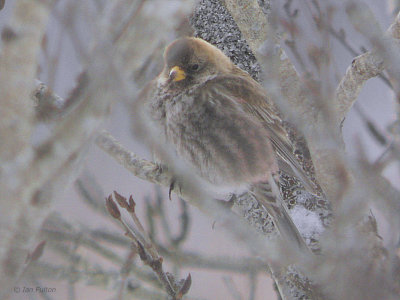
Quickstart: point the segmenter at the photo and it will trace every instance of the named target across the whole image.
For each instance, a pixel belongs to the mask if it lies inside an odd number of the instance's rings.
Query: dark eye
[[[197,71],[199,69],[199,65],[198,64],[194,64],[190,66],[190,69],[193,71]]]

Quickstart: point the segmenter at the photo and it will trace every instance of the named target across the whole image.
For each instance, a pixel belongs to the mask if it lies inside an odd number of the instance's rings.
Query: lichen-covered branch
[[[259,20],[263,15],[260,7],[258,7],[258,12],[254,13],[255,4],[245,12],[253,17],[245,23],[238,17],[243,13],[241,9],[241,1],[232,0],[226,1],[228,10],[238,24],[240,30],[246,39],[248,38],[253,41],[250,46],[252,51],[257,57],[259,62],[268,69],[268,73],[264,73],[264,85],[273,102],[275,102],[284,112],[287,119],[301,129],[306,138],[314,166],[317,179],[328,198],[333,201],[341,197],[343,186],[343,182],[338,184],[337,178],[342,176],[346,170],[336,147],[327,150],[326,139],[330,139],[330,135],[326,134],[323,142],[315,136],[327,131],[326,120],[322,112],[315,108],[316,104],[305,92],[304,84],[300,79],[293,65],[283,50],[276,45],[278,43],[276,39],[275,34],[266,21],[260,23],[264,26],[256,27],[253,26],[253,20]],[[249,31],[255,31],[254,35],[248,37],[245,35]],[[275,53],[271,56],[264,51]],[[244,5],[243,9],[247,9],[248,7]],[[264,15],[265,19],[269,16]],[[261,44],[265,46],[260,48]],[[332,142],[333,145],[338,143]],[[279,90],[275,88],[279,86]]]
[[[274,38],[270,36],[269,27],[266,16],[261,9],[259,5],[257,0],[221,0],[221,3],[223,3],[232,16],[240,30],[253,52],[257,58],[258,52],[254,50],[257,50],[261,46],[263,41],[260,37],[267,38]]]
[[[254,53],[261,50],[257,56],[260,62],[265,66],[268,72],[264,77],[266,90],[282,110],[289,121],[294,122],[302,131],[306,138],[315,169],[317,179],[335,209],[339,208],[343,204],[344,197],[353,197],[349,193],[353,178],[344,154],[342,146],[342,138],[339,129],[340,122],[337,118],[338,102],[328,101],[331,95],[322,93],[312,81],[301,80],[292,64],[282,50],[277,51],[273,41],[267,41],[261,49],[251,47]],[[229,1],[235,3],[227,7],[239,26],[242,33],[246,39],[246,33],[252,22],[241,22],[240,17],[234,17],[242,12],[238,9],[241,1]],[[383,245],[376,241],[376,236],[369,241],[379,249]],[[260,41],[258,45],[262,44],[267,37],[259,36]],[[367,251],[372,256],[374,251]],[[369,68],[367,72],[375,72]],[[337,238],[332,235],[332,241]],[[396,29],[396,24],[391,26]],[[382,256],[376,255],[382,259]],[[349,203],[353,202],[352,198]]]

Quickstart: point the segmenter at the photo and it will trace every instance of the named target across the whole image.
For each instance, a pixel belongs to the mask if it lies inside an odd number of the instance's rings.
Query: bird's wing
[[[316,193],[316,187],[304,170],[294,153],[293,145],[289,137],[277,110],[272,104],[268,102],[266,94],[260,85],[249,76],[232,76],[223,75],[215,77],[212,81],[214,86],[218,86],[219,91],[223,93],[237,103],[243,110],[263,123],[269,134],[269,138],[278,156],[278,163],[281,170],[287,174],[298,178],[304,185],[306,189],[313,193]]]

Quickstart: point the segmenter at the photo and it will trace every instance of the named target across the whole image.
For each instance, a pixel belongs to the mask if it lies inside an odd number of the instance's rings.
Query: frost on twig
[[[280,244],[272,237],[266,244],[264,236],[256,235],[235,215],[213,204],[211,195],[189,173],[176,193],[197,206],[218,221],[240,241],[248,245],[259,258],[248,258],[237,262],[229,258],[211,257],[183,251],[180,247],[187,233],[186,212],[182,206],[182,221],[178,236],[171,233],[166,216],[158,212],[164,210],[161,198],[146,200],[149,235],[145,233],[138,217],[131,216],[134,227],[130,233],[136,246],[129,250],[129,241],[117,233],[103,229],[86,230],[59,219],[42,230],[49,248],[66,260],[66,264],[53,265],[40,262],[29,267],[26,272],[33,276],[38,274],[67,279],[71,286],[78,281],[105,287],[118,286],[117,296],[121,298],[126,291],[137,297],[162,297],[161,288],[178,298],[187,288],[189,279],[176,283],[162,268],[160,256],[176,265],[239,272],[250,274],[271,271],[283,298],[381,299],[386,296],[398,295],[398,261],[396,255],[398,232],[394,230],[393,241],[386,251],[377,235],[376,223],[372,215],[364,223],[364,214],[370,201],[375,203],[388,218],[393,228],[398,228],[398,192],[377,174],[383,167],[375,168],[364,159],[355,163],[360,176],[349,176],[350,162],[341,147],[339,123],[355,100],[363,83],[387,67],[395,91],[398,79],[395,66],[388,66],[391,60],[398,61],[388,41],[363,33],[376,49],[357,58],[337,90],[343,92],[341,100],[326,86],[330,83],[323,77],[327,62],[324,51],[314,48],[308,52],[320,55],[312,60],[322,80],[298,75],[291,62],[277,46],[277,40],[273,37],[265,43],[265,36],[270,30],[257,1],[220,1],[200,1],[191,20],[196,35],[203,37],[219,47],[239,65],[257,79],[265,79],[264,84],[270,96],[304,134],[311,153],[298,153],[306,161],[312,158],[315,168],[316,177],[333,204],[335,218],[320,240],[320,236],[330,219],[330,208],[325,199],[313,196],[303,191],[300,183],[288,178],[283,178],[281,185],[291,216],[308,243],[323,253],[312,257],[299,257],[291,252],[291,247]],[[98,86],[116,84],[107,80],[112,77],[120,84],[108,98],[133,98],[137,87],[129,85],[132,78],[140,85],[153,77],[159,64],[160,50],[170,37],[165,32],[180,23],[179,12],[168,18],[172,23],[164,28],[162,20],[169,11],[159,15],[155,1],[117,2],[108,3],[103,25],[112,27],[110,38],[97,48],[98,57],[84,56],[86,70],[74,95],[71,110],[65,110],[66,103],[41,84],[33,97],[38,100],[37,113],[38,119],[34,120],[32,106],[20,107],[27,115],[27,123],[20,124],[24,130],[30,131],[29,126],[50,116],[50,121],[54,120],[50,139],[31,151],[35,153],[36,164],[31,170],[27,181],[34,177],[34,185],[27,184],[25,201],[40,212],[21,210],[19,228],[35,225],[28,229],[33,233],[46,214],[49,202],[77,172],[77,164],[84,156],[86,146],[95,139],[100,122],[108,113],[107,95]],[[174,166],[167,168],[139,158],[127,150],[108,134],[103,132],[96,139],[96,144],[138,177],[167,187],[175,178]],[[273,228],[266,214],[249,195],[236,195],[235,209],[241,211],[253,228],[269,235]],[[92,251],[107,261],[122,266],[120,270],[110,272],[99,267],[97,278],[91,261],[76,251],[77,246]],[[95,200],[103,193],[89,193],[83,176],[77,184],[80,193],[90,208],[104,216],[104,211]],[[309,1],[316,7],[320,32],[327,35],[329,18],[324,19],[318,0]],[[287,16],[293,20],[283,26],[290,31],[296,26],[295,10],[290,9],[290,1],[286,1]],[[128,209],[133,208],[129,201],[115,192],[115,200]],[[399,26],[397,18],[389,30],[391,36],[399,38]],[[5,30],[2,37],[9,42],[18,36],[14,30]],[[260,76],[256,57],[263,67],[268,66],[270,73]],[[104,76],[96,66],[102,65],[115,76]],[[110,57],[121,58],[117,64],[96,64],[107,61]],[[293,130],[290,137],[306,147],[304,139],[297,137]],[[154,269],[137,267],[136,257]],[[124,257],[109,244],[128,251]],[[359,191],[349,189],[353,181],[363,189]],[[337,105],[344,115],[337,118],[335,112]],[[164,228],[157,231],[155,219],[161,222]],[[8,193],[7,201],[22,194]],[[161,231],[166,244],[156,240]],[[111,208],[115,218],[123,220],[117,211]],[[291,43],[291,51],[298,51],[296,59],[302,55]],[[108,40],[112,40],[117,46],[109,48]],[[151,287],[153,291],[139,285],[143,282]],[[86,102],[94,99],[98,102],[92,106]],[[279,267],[300,262],[283,270]],[[278,26],[277,18],[273,19],[273,26]],[[366,291],[362,286],[368,286],[373,291]],[[354,81],[347,81],[346,76],[353,77]],[[89,127],[81,127],[84,120]],[[356,25],[362,23],[354,17]],[[398,149],[394,142],[391,149]],[[34,247],[24,245],[26,250]]]
[[[130,295],[140,299],[148,299],[143,290],[148,291],[152,290],[154,294],[152,299],[158,299],[163,297],[160,292],[163,287],[154,272],[150,272],[148,267],[143,267],[137,262],[138,252],[131,247],[132,242],[117,231],[110,231],[107,223],[107,229],[91,230],[80,224],[73,224],[58,215],[51,215],[46,221],[42,231],[42,236],[47,238],[49,249],[60,257],[56,265],[44,262],[36,264],[29,268],[27,274],[28,278],[50,278],[54,280],[66,280],[73,283],[89,284],[104,289],[110,290],[118,287],[117,293],[119,297]],[[174,265],[174,274],[177,266],[181,266],[238,272],[262,272],[265,267],[261,260],[252,258],[208,257],[202,254],[188,252],[181,249],[180,244],[176,244],[176,248],[170,249],[174,239],[167,236],[159,237],[153,236],[150,243],[146,242],[148,237],[143,238],[146,234],[141,234],[143,225],[135,226],[124,224],[132,230],[137,231],[138,240],[142,241],[143,248],[154,256],[153,245],[166,261]],[[79,184],[82,197],[97,197],[96,184],[90,182],[90,178],[85,175],[86,179]],[[151,198],[146,203],[147,213],[157,211],[159,215],[166,211],[159,211],[158,202]],[[132,200],[127,199],[118,193],[114,193],[115,199],[125,207],[132,208]],[[86,203],[102,216],[104,211],[99,211],[98,206],[94,202],[100,203],[102,199],[92,199]],[[109,266],[104,268],[100,263],[104,260],[121,267],[120,271],[116,270],[109,270]],[[101,260],[92,261],[87,253],[95,253]],[[157,220],[160,216],[152,214],[153,221]],[[158,234],[162,232],[161,228],[153,228]],[[127,256],[123,257],[120,250],[127,251]],[[107,215],[106,223],[112,219]],[[142,221],[132,219],[135,224]],[[76,247],[85,251],[75,251]],[[185,299],[194,299],[188,295]],[[187,287],[187,283],[185,289],[180,288],[182,293]],[[168,274],[167,279],[172,282]],[[150,285],[152,289],[146,289]],[[119,216],[117,211],[115,217]],[[148,227],[157,226],[154,224]],[[119,250],[115,251],[117,246]]]
[[[259,236],[254,234],[250,229],[239,221],[234,214],[228,211],[224,205],[222,205],[217,201],[202,187],[202,183],[192,176],[185,176],[181,175],[178,179],[181,186],[173,192],[178,195],[210,216],[217,217],[234,235],[249,242],[252,241],[256,243],[263,243]],[[98,146],[108,153],[122,165],[138,177],[164,186],[169,187],[171,182],[176,179],[177,174],[164,167],[144,159],[139,159],[132,153],[117,142],[110,134],[103,132],[96,140]],[[275,253],[265,253],[265,257],[274,257]],[[277,246],[274,241],[270,241],[272,247]],[[289,256],[293,254],[286,253],[289,262]],[[246,236],[242,236],[244,232],[248,232]],[[184,174],[184,170],[178,170]],[[260,246],[263,248],[268,246],[266,245]]]
[[[335,213],[344,213],[340,219],[344,224],[335,222],[332,231],[343,231],[345,226],[352,222],[357,223],[360,216],[355,214],[350,217],[351,211],[348,206],[354,205],[359,208],[359,212],[363,211],[361,203],[354,199],[357,197],[352,191],[353,177],[345,154],[342,147],[342,139],[339,127],[345,113],[339,119],[337,112],[344,109],[338,101],[327,101],[334,98],[328,87],[328,81],[319,81],[308,78],[300,78],[289,59],[282,50],[277,48],[273,41],[264,42],[266,34],[260,34],[257,43],[249,43],[251,49],[264,67],[268,70],[265,87],[273,100],[278,101],[283,112],[288,114],[288,119],[295,122],[305,135],[315,169],[317,178],[324,191],[333,204]],[[260,14],[251,10],[256,7],[251,4],[242,6],[242,1],[223,1],[238,25],[242,35],[247,40],[246,32],[250,28],[263,33],[260,27],[252,27],[253,23],[266,24],[262,21],[254,22],[259,19]],[[363,263],[368,266],[375,260],[385,259],[384,250],[381,243],[377,240],[376,232],[372,230],[370,237],[358,236],[360,240],[368,239],[372,247],[366,247],[365,251],[368,255]],[[372,66],[365,65],[362,75],[378,74],[382,65],[378,61],[371,60],[372,54],[366,54],[353,64],[360,68],[360,62],[367,57]],[[361,87],[360,83],[369,78],[360,77],[354,89],[342,85],[346,91],[342,94],[350,98],[357,94]],[[327,34],[324,22],[329,22],[328,15],[323,15],[319,6],[319,1],[312,1],[321,14],[318,26],[322,33]],[[324,240],[329,249],[335,249],[334,243],[341,240],[330,231],[330,240]],[[332,256],[338,261],[349,250],[338,248]],[[320,71],[327,67],[323,59],[314,59]],[[365,281],[374,282],[374,276],[379,277],[379,271],[369,277],[365,277]],[[347,291],[342,296],[348,293],[352,296],[350,288],[343,279],[343,285]],[[382,267],[382,272],[392,276],[385,263]],[[252,17],[242,22],[241,16],[252,13]],[[250,202],[246,201],[246,211],[253,211]],[[396,32],[397,20],[391,27],[390,32]],[[281,20],[276,16],[273,25],[277,26]],[[316,279],[325,283],[326,277],[322,277]],[[313,230],[320,225],[320,221],[312,226]],[[358,290],[353,295],[363,295],[362,291]],[[387,61],[397,61],[398,56],[392,58]],[[389,57],[397,52],[386,52]],[[202,34],[209,40],[213,38]],[[330,208],[324,204],[326,211]],[[341,211],[346,207],[349,211]],[[370,222],[366,222],[363,226],[367,226]],[[324,270],[323,263],[320,272]],[[254,40],[250,35],[249,40]],[[286,1],[288,5],[292,1]],[[345,108],[347,113],[349,106]],[[365,29],[370,27],[361,26]],[[260,44],[264,46],[259,49]],[[227,53],[229,49],[224,49]],[[396,63],[394,67],[400,65]],[[296,210],[294,215],[296,219]]]
[[[96,140],[96,144],[103,150],[113,157],[118,163],[122,165],[136,176],[142,179],[146,180],[166,186],[169,186],[173,179],[173,174],[167,171],[167,168],[150,161],[136,157],[136,155],[129,151],[124,147],[117,141],[108,133],[103,131]]]
[[[66,101],[51,91],[48,86],[43,83],[39,83],[35,89],[31,96],[36,105],[35,107],[37,119],[42,120],[46,120],[56,118],[64,111],[64,107],[66,103]]]
[[[342,79],[336,91],[336,101],[338,105],[337,119],[340,124],[343,120],[355,101],[356,101],[361,90],[366,81],[380,74],[384,68],[384,62],[382,57],[377,53],[377,49],[363,54],[355,58],[352,63],[348,68],[345,75]],[[385,36],[389,38],[400,39],[400,13],[387,31]]]
[[[148,181],[156,183],[168,187],[175,178],[175,174],[165,167],[154,163],[144,159],[137,158],[136,155],[126,149],[107,132],[103,132],[97,137],[96,142],[98,146],[113,157],[119,163],[138,177]],[[176,193],[212,216],[216,216],[217,212],[223,215],[218,215],[221,220],[226,212],[224,208],[214,203],[207,202],[207,197],[211,197],[207,193],[201,192],[198,187],[191,186],[195,183],[190,180],[180,188],[175,190]],[[240,227],[240,224],[236,224],[229,227],[234,233],[242,238],[244,237],[241,232],[247,232],[248,228],[244,227]],[[228,214],[226,222],[230,224],[236,223],[235,218],[233,215]],[[262,241],[252,234],[248,234],[245,239]],[[271,248],[273,245],[272,240],[271,243]],[[260,247],[259,251],[262,252]]]
[[[256,56],[260,63],[262,58],[257,51],[267,37],[271,38],[266,17],[257,1],[238,1],[226,0],[224,1],[200,1],[191,19],[191,23],[195,30],[196,35],[212,43],[218,47],[238,65],[250,73],[255,79],[259,80],[259,65],[255,60]],[[303,230],[304,227],[299,227],[300,231],[314,249],[318,249],[318,239],[324,227],[322,224],[326,225],[330,214],[328,206],[324,200],[310,194],[304,193],[302,197],[308,200],[296,202],[297,194],[302,188],[297,182],[298,189],[294,188],[296,184],[296,180],[283,176],[282,190],[289,207],[301,206],[304,210],[296,210],[294,215],[297,221],[302,219],[306,224],[308,217],[312,214],[316,217],[320,226],[310,225],[314,229]],[[262,233],[268,234],[275,231],[270,219],[263,209],[251,195],[246,193],[235,197],[235,207],[246,219],[252,226]],[[291,293],[290,288],[285,288],[286,282],[275,277],[279,287],[280,291],[288,297]],[[279,83],[286,82],[288,88],[282,88],[287,94],[295,91],[295,86],[287,81],[279,80]],[[282,78],[287,78],[288,72],[282,71]],[[295,287],[297,283],[291,282],[290,286]],[[287,277],[288,283],[294,278]],[[275,272],[275,276],[280,276],[279,272]],[[292,93],[292,97],[299,96]]]
[[[159,18],[158,26],[150,27],[149,17],[154,21],[154,11],[148,6],[155,5],[155,1],[136,7],[136,1],[115,1],[102,7],[102,18],[87,19],[98,32],[92,32],[93,39],[87,49],[80,39],[73,39],[75,49],[81,58],[85,69],[76,88],[67,101],[67,106],[72,103],[71,111],[52,124],[50,136],[35,146],[32,142],[35,129],[42,117],[58,112],[61,108],[55,103],[45,106],[55,99],[38,102],[38,120],[34,116],[34,104],[30,98],[38,65],[39,53],[45,42],[42,38],[53,1],[16,1],[10,23],[2,31],[2,51],[0,59],[0,97],[3,101],[0,113],[0,193],[1,211],[5,212],[0,233],[0,273],[5,275],[0,277],[1,292],[10,293],[9,288],[21,272],[25,257],[41,224],[48,213],[54,200],[65,188],[80,170],[78,163],[86,156],[88,147],[93,141],[98,129],[109,114],[112,100],[127,94],[134,95],[135,88],[129,80],[131,73],[143,59],[147,52],[143,50],[156,38],[148,32],[152,30],[161,36],[175,25],[169,23],[162,27],[166,19]],[[137,23],[129,33],[129,39],[118,40],[133,19]],[[184,1],[174,13],[179,14],[191,7],[191,1]],[[140,19],[137,14],[143,7],[147,13],[140,14]],[[139,63],[132,67],[127,61]],[[68,10],[72,15],[80,10]],[[46,96],[39,92],[35,97]],[[72,31],[71,25],[64,27]],[[124,50],[131,54],[126,57]],[[79,6],[80,1],[73,4]],[[173,19],[179,21],[180,17]]]
[[[132,246],[138,254],[143,263],[151,268],[157,276],[171,300],[180,300],[189,291],[191,284],[191,277],[190,273],[184,280],[177,281],[172,274],[164,271],[163,268],[163,258],[158,253],[157,249],[150,239],[135,212],[135,203],[131,195],[129,201],[124,197],[116,192],[114,192],[114,196],[120,207],[129,212],[135,225],[135,229],[133,229],[128,225],[125,222],[121,217],[120,211],[113,199],[111,195],[106,199],[106,205],[110,215],[122,224],[126,231],[125,235],[129,237],[132,241]]]
[[[114,140],[109,136],[102,134],[97,140],[98,145],[100,146],[109,153],[121,163],[135,174],[141,178],[166,185],[169,185],[172,179],[172,174],[168,175],[167,169],[159,166],[147,161],[138,159],[124,149]],[[307,233],[307,238],[311,241],[309,243],[316,242],[316,238]],[[260,220],[253,223],[257,226],[262,223],[266,221],[260,222]],[[265,220],[267,220],[267,216],[264,212],[261,217]],[[260,213],[262,211],[259,209]]]
[[[26,190],[27,171],[24,166],[31,165],[34,153],[28,138],[32,133],[33,117],[33,106],[29,100],[29,95],[32,89],[37,65],[36,59],[40,49],[40,42],[47,22],[50,9],[50,3],[43,1],[18,1],[15,5],[13,16],[9,26],[5,27],[1,33],[2,45],[0,60],[0,97],[1,101],[0,122],[0,203],[2,214],[2,226],[0,232],[0,283],[1,288],[0,297],[9,292],[9,287],[21,272],[23,263],[28,250],[32,245],[32,236],[39,224],[34,218],[30,219],[26,208],[32,195],[32,190]],[[1,1],[0,6],[4,6],[4,1]],[[18,68],[14,67],[17,62]]]
[[[310,138],[316,135],[317,128],[325,128],[322,125],[316,109],[314,109],[315,104],[306,97],[303,85],[293,65],[285,54],[283,49],[279,47],[276,33],[272,31],[267,21],[270,15],[264,15],[261,8],[255,0],[248,5],[242,1],[232,0],[224,1],[225,5],[239,27],[244,39],[252,41],[249,44],[251,50],[256,56],[259,62],[268,72],[264,73],[263,76],[266,90],[273,102],[279,106],[284,112],[289,114],[285,116],[295,126],[302,129],[307,141],[310,152],[315,168],[317,178],[328,198],[335,198],[340,197],[338,191],[340,188],[335,184],[336,180],[336,174],[332,175],[332,171],[337,164],[338,159],[328,159],[329,157],[334,158],[340,156],[333,151],[328,156],[326,147],[315,141],[317,140]],[[274,54],[275,63],[266,60],[265,50],[261,46],[265,45],[267,39],[270,49]],[[308,148],[304,148],[300,151],[307,156]],[[340,167],[334,174],[341,172]],[[297,135],[295,140],[301,138]],[[247,18],[241,18],[244,14]],[[311,169],[311,177],[314,171]],[[268,8],[268,4],[263,4]],[[258,24],[256,27],[252,24]],[[279,90],[275,89],[279,86]]]

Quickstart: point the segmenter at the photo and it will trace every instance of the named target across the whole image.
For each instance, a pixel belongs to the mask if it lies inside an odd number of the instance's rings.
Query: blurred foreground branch
[[[339,123],[342,123],[345,117],[355,101],[356,101],[361,90],[366,81],[380,74],[384,69],[384,62],[382,57],[378,54],[376,48],[355,58],[352,63],[348,68],[345,75],[342,79],[336,91],[336,98],[335,100],[338,104],[337,118]],[[385,38],[400,39],[400,14],[398,14],[395,20],[385,34]]]
[[[264,244],[260,237],[250,233],[249,229],[234,216],[227,213],[224,207],[219,207],[218,203],[210,203],[207,199],[208,195],[198,189],[200,187],[194,187],[192,182],[188,182],[180,184],[180,188],[176,189],[175,192],[211,216],[219,219],[221,223],[225,225],[234,235],[242,240],[248,241],[245,243],[249,245],[260,244],[256,251],[269,259],[275,260],[279,258],[274,255],[280,256],[284,255],[286,260],[285,264],[289,264],[292,260],[297,261],[297,254],[288,252],[289,248],[285,247],[285,252],[280,252],[270,251],[261,249],[271,249],[276,246],[283,250],[282,245],[276,244],[270,239],[269,245]],[[168,187],[175,178],[175,173],[171,173],[168,169],[143,159],[139,159],[132,153],[119,144],[114,138],[104,131],[96,140],[97,145],[113,157],[119,163],[138,177],[148,181],[163,185]],[[272,272],[276,278],[281,278],[280,267]],[[248,232],[244,235],[242,234]]]
[[[41,84],[34,94],[37,105],[35,120],[33,106],[28,100],[36,67],[36,58],[49,9],[47,2],[17,1],[16,25],[12,24],[2,32],[3,50],[0,59],[0,94],[4,109],[0,110],[0,197],[2,215],[0,233],[1,286],[6,293],[24,269],[25,256],[32,247],[32,242],[54,199],[76,175],[87,148],[93,141],[118,162],[139,178],[167,187],[176,182],[174,192],[216,220],[239,241],[248,246],[259,258],[231,264],[228,258],[217,263],[211,258],[185,252],[179,248],[182,236],[175,240],[169,229],[165,216],[159,216],[163,225],[167,245],[153,241],[154,223],[150,223],[148,236],[137,217],[132,216],[136,232],[123,225],[136,245],[123,258],[102,242],[117,244],[127,249],[130,243],[102,231],[88,235],[83,232],[67,234],[64,230],[46,228],[41,232],[49,238],[47,246],[67,260],[66,267],[29,263],[25,272],[39,268],[44,276],[53,274],[68,279],[72,287],[74,280],[67,271],[82,267],[82,278],[94,280],[90,262],[75,251],[79,245],[122,267],[120,272],[99,271],[99,278],[103,287],[120,279],[118,294],[120,298],[131,283],[131,276],[151,286],[154,292],[133,286],[143,298],[161,297],[159,291],[162,286],[171,297],[180,298],[187,290],[189,279],[175,286],[162,268],[158,251],[176,267],[180,262],[188,266],[247,272],[271,272],[282,299],[398,299],[400,270],[396,242],[385,248],[379,235],[373,215],[365,216],[369,203],[374,203],[390,222],[393,237],[399,234],[399,193],[367,162],[360,142],[359,158],[352,162],[344,152],[340,124],[357,97],[364,82],[386,68],[397,96],[399,89],[398,55],[396,39],[400,36],[399,15],[384,37],[366,8],[350,1],[346,9],[353,24],[371,43],[374,50],[355,59],[334,94],[327,76],[329,59],[313,60],[321,79],[299,76],[290,60],[280,47],[276,29],[281,22],[279,15],[265,14],[259,4],[266,1],[221,0],[261,65],[269,71],[263,74],[264,85],[270,98],[305,136],[315,170],[316,179],[331,202],[334,218],[328,229],[324,231],[331,210],[326,199],[301,192],[295,193],[291,216],[309,244],[314,243],[321,256],[295,253],[290,243],[281,242],[270,234],[266,237],[257,233],[236,215],[214,200],[207,187],[177,161],[167,167],[139,158],[125,148],[108,133],[98,131],[110,110],[111,98],[133,99],[137,90],[131,80],[142,74],[151,77],[153,67],[146,68],[149,52],[153,58],[162,44],[169,40],[168,34],[181,24],[183,15],[192,10],[191,4],[182,4],[182,11],[155,13],[160,1],[114,1],[106,4],[103,18],[98,22],[97,42],[83,57],[84,71],[73,94],[65,101]],[[236,203],[253,227],[263,233],[269,218],[252,201],[248,195],[238,195]],[[33,128],[50,116],[51,135],[37,146],[31,144]],[[328,32],[329,7],[322,13],[324,7],[316,0],[313,5],[326,19],[317,24],[320,35]],[[200,1],[202,10],[216,7],[221,15],[226,14],[216,0]],[[150,271],[137,268],[133,262],[138,255],[145,264],[151,265],[159,280]],[[202,18],[198,8],[194,24],[198,27]],[[113,204],[110,211],[116,219],[121,220]],[[86,202],[98,211],[100,206],[91,200]],[[23,18],[29,10],[33,19]],[[148,219],[158,217],[150,211]],[[67,232],[73,227],[64,223]],[[24,57],[22,49],[26,46],[28,50]],[[17,62],[22,68],[13,68]],[[9,134],[15,128],[15,137]],[[297,189],[290,181],[290,188]],[[64,247],[71,241],[73,246]],[[292,1],[286,1],[287,8]],[[324,39],[323,46],[329,45]]]
[[[44,219],[50,211],[54,198],[64,190],[79,171],[78,162],[83,159],[99,128],[110,112],[110,105],[116,94],[121,95],[125,93],[134,96],[134,89],[127,78],[132,70],[124,62],[123,50],[128,48],[137,50],[130,53],[129,59],[134,62],[141,61],[146,54],[142,49],[149,46],[154,40],[155,35],[145,34],[140,23],[148,23],[150,17],[155,27],[145,25],[147,31],[156,30],[161,35],[165,32],[169,32],[174,25],[169,23],[164,26],[157,26],[150,10],[136,18],[136,1],[117,1],[107,4],[104,8],[104,17],[91,20],[98,32],[93,33],[94,40],[87,52],[82,54],[85,72],[81,76],[77,86],[67,101],[71,110],[54,125],[49,138],[35,146],[32,143],[34,130],[41,120],[35,119],[33,105],[29,96],[33,86],[42,39],[51,8],[52,1],[34,1],[20,0],[15,3],[14,11],[9,25],[2,32],[2,50],[0,60],[0,98],[2,102],[0,113],[0,202],[2,214],[0,230],[0,283],[2,296],[11,292],[10,288],[21,272],[25,258]],[[123,39],[120,43],[116,38],[130,18],[134,18],[130,39]],[[184,5],[177,8],[183,11],[192,5],[189,1],[185,1]],[[81,50],[85,48],[77,40],[76,46]],[[170,11],[171,16],[177,11]],[[159,24],[164,22],[159,18]]]

